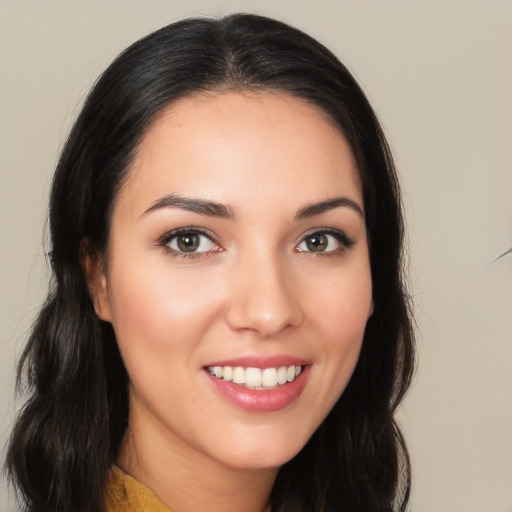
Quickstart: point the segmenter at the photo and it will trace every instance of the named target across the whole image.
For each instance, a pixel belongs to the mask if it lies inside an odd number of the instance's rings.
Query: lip
[[[254,367],[260,368],[271,367],[298,365],[302,366],[302,371],[294,380],[274,389],[266,390],[251,390],[230,381],[225,381],[216,377],[208,372],[205,366],[204,373],[216,392],[225,400],[236,407],[249,412],[269,412],[278,411],[291,405],[294,401],[298,399],[306,386],[310,375],[311,364],[300,364],[298,359],[288,357],[286,360],[289,364],[276,364],[274,358],[271,358],[274,362],[270,364],[261,362],[261,357],[257,359],[258,363],[252,358],[243,358],[226,361],[218,361],[213,364],[208,366],[231,366]]]

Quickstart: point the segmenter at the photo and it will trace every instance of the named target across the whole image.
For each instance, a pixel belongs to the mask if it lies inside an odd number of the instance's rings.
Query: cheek
[[[145,359],[161,363],[163,357],[170,354],[191,353],[216,315],[218,304],[215,288],[216,283],[203,279],[199,272],[172,273],[166,263],[141,266],[131,264],[129,272],[115,271],[110,277],[109,299],[112,313],[112,322],[120,349],[127,367],[132,359],[137,367]]]
[[[322,377],[327,384],[316,398],[328,405],[327,409],[332,407],[344,390],[350,379],[357,363],[367,322],[372,310],[372,288],[370,272],[368,267],[362,267],[360,271],[340,274],[335,280],[323,281],[322,289],[316,288],[309,301],[309,317],[313,322],[314,335],[317,341],[320,365],[317,367],[322,369]]]
[[[144,403],[156,417],[162,413],[160,401],[164,397],[172,397],[174,403],[182,390],[200,370],[200,347],[218,311],[218,301],[214,282],[203,279],[200,272],[171,272],[167,263],[157,264],[151,265],[130,265],[130,272],[124,272],[119,264],[110,275],[110,299],[112,315],[112,322],[120,352],[130,380],[133,393],[139,406]],[[203,409],[203,405],[196,395],[188,394],[189,405],[199,411]],[[170,418],[175,414],[167,411]]]
[[[333,341],[334,345],[347,343],[362,338],[367,321],[372,311],[372,287],[370,270],[368,266],[364,265],[356,271],[342,272],[337,276],[332,276],[321,281],[322,286],[315,286],[312,281],[308,287],[310,298],[308,302],[309,316],[314,319],[318,328],[326,333],[326,338]]]

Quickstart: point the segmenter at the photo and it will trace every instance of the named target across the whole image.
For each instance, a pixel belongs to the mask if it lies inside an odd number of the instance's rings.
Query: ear
[[[92,246],[89,240],[85,239],[81,241],[80,252],[80,261],[85,277],[95,312],[100,319],[111,322],[111,312],[109,299],[106,272],[106,264],[104,256],[99,254]]]

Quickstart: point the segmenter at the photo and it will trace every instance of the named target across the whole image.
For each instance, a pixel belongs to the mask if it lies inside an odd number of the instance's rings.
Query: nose
[[[297,281],[293,279],[290,271],[279,259],[277,255],[270,255],[248,258],[243,262],[238,263],[235,271],[230,289],[230,299],[227,307],[226,318],[229,325],[233,330],[251,332],[263,339],[273,337],[288,328],[300,325],[303,319],[303,313],[300,303],[297,287]]]

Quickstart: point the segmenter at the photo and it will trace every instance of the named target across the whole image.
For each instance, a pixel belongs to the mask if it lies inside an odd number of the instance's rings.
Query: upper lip
[[[234,367],[243,367],[248,368],[250,367],[263,369],[266,368],[278,368],[284,366],[304,366],[310,364],[310,361],[295,356],[280,354],[282,355],[264,356],[256,356],[252,355],[242,356],[230,359],[226,359],[213,361],[206,364],[205,367],[225,366]]]

